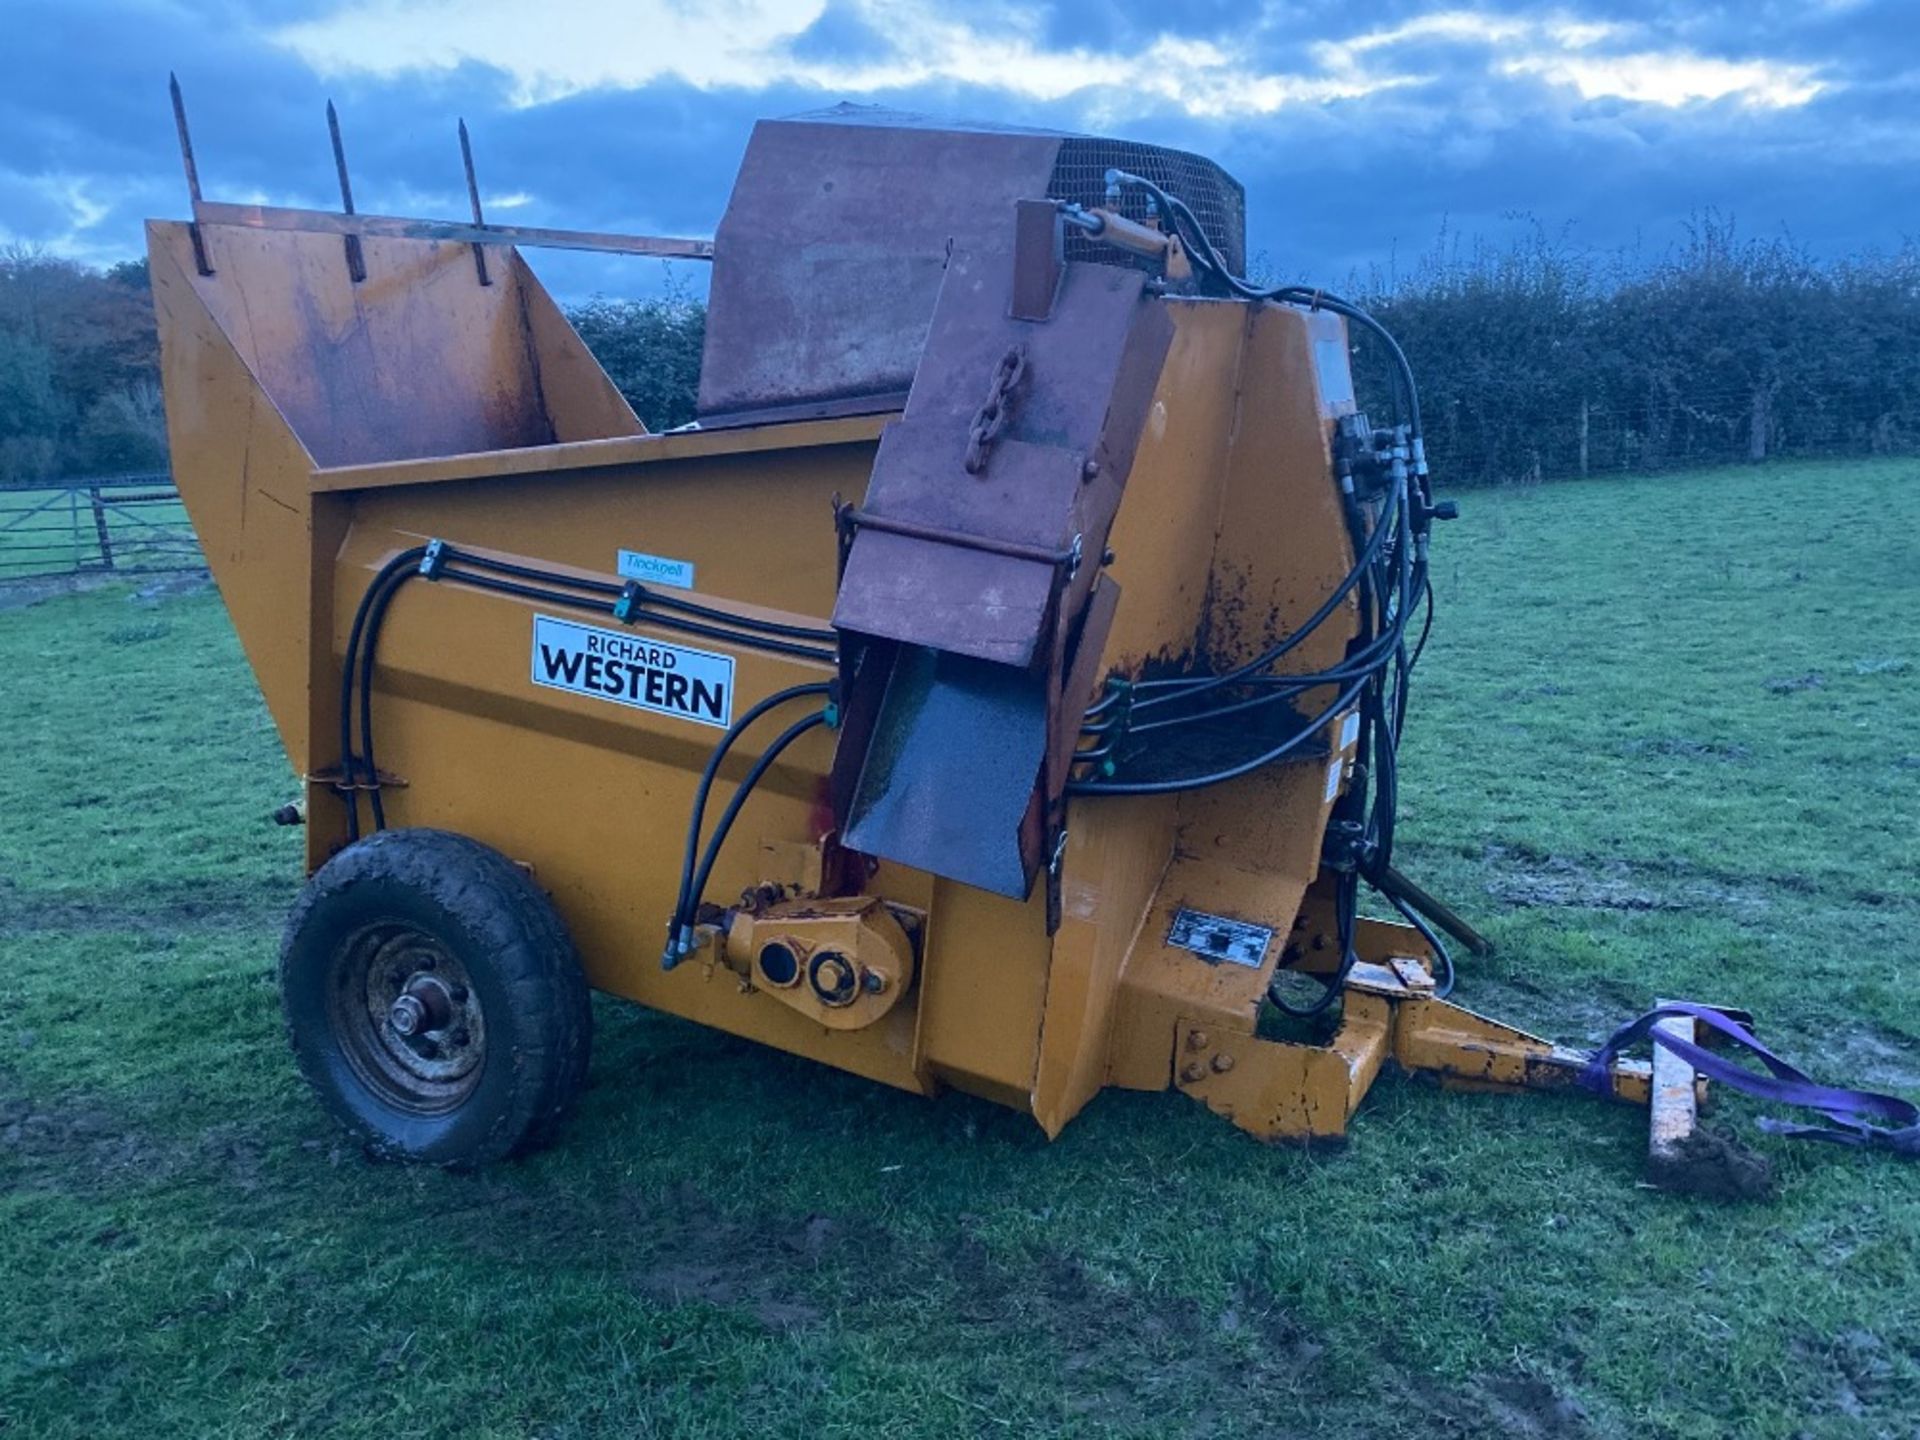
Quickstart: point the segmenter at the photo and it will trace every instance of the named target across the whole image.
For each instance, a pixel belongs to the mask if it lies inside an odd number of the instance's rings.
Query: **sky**
[[[143,217],[184,215],[186,199],[165,87],[171,69],[183,84],[207,198],[311,206],[337,205],[323,106],[337,100],[359,209],[462,219],[467,208],[454,124],[469,123],[488,218],[502,222],[698,237],[713,233],[753,122],[846,102],[1119,136],[1195,149],[1222,162],[1248,189],[1249,252],[1263,277],[1339,285],[1360,274],[1407,270],[1440,247],[1502,242],[1521,230],[1607,255],[1656,256],[1710,212],[1750,235],[1786,234],[1820,256],[1897,247],[1920,234],[1920,0],[1578,1],[1555,7],[1340,0],[1062,0],[1049,4],[974,4],[953,0],[0,0],[0,240],[104,265],[140,254]],[[705,289],[698,265],[552,254],[535,262],[562,298]]]

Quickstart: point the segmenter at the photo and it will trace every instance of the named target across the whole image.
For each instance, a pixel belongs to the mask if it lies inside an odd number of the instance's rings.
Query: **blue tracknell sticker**
[[[694,589],[695,569],[693,562],[622,549],[618,551],[618,574],[626,579],[684,589]]]
[[[673,644],[636,633],[605,630],[538,614],[534,619],[531,678],[534,684],[616,702],[635,708],[721,728],[729,727],[732,717],[734,662],[730,656]]]

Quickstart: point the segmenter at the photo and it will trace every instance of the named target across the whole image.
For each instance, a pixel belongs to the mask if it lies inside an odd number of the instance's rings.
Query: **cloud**
[[[9,45],[0,51],[0,239],[36,242],[97,261],[139,253],[141,216],[183,212],[183,188],[165,98],[166,68],[180,69],[210,196],[318,206],[337,204],[321,109],[329,93],[339,98],[358,199],[364,209],[458,216],[466,212],[453,121],[468,119],[490,213],[524,223],[669,234],[711,234],[754,120],[853,99],[933,114],[1117,134],[1211,153],[1248,185],[1250,243],[1278,272],[1330,282],[1426,248],[1440,232],[1505,234],[1525,216],[1596,247],[1666,244],[1693,211],[1712,206],[1759,230],[1782,226],[1827,253],[1898,243],[1920,209],[1920,61],[1900,0],[1817,5],[1777,0],[1568,0],[1564,7],[1352,0],[1190,0],[1057,0],[1049,5],[911,0],[582,0],[542,7],[506,0],[10,0]],[[540,269],[566,295],[658,285],[657,266],[604,258],[540,255]]]
[[[975,88],[1038,103],[1098,92],[1151,96],[1203,116],[1267,114],[1288,104],[1354,98],[1402,81],[1394,77],[1296,73],[1250,65],[1211,41],[1164,33],[1128,52],[1050,44],[1039,12],[1008,9],[982,21],[961,18],[931,0],[867,0],[827,8],[814,0],[738,0],[694,12],[669,0],[587,0],[574,12],[578,23],[559,27],[521,0],[440,0],[404,5],[398,0],[362,0],[321,19],[287,26],[273,37],[323,74],[395,76],[476,61],[510,75],[516,104],[533,105],[600,88],[637,88],[670,77],[706,91],[789,83],[835,94],[869,96],[935,86]]]
[[[1602,56],[1534,54],[1501,61],[1502,72],[1511,75],[1537,75],[1555,83],[1570,85],[1585,99],[1617,98],[1636,102],[1674,106],[1732,97],[1754,107],[1781,108],[1805,105],[1827,87],[1810,66],[1751,61],[1735,62],[1679,52]]]
[[[737,0],[693,10],[672,0],[581,0],[564,26],[522,0],[350,0],[342,9],[279,29],[274,37],[321,73],[396,76],[477,61],[512,77],[515,102],[529,106],[594,88],[636,88],[670,76],[704,90],[786,83],[857,96],[937,85],[971,87],[1040,102],[1085,95],[1090,115],[1112,118],[1147,100],[1207,119],[1268,116],[1286,107],[1344,101],[1437,79],[1437,69],[1407,52],[1439,45],[1473,47],[1501,73],[1538,76],[1586,99],[1614,98],[1667,107],[1730,97],[1769,108],[1805,104],[1826,86],[1808,65],[1701,55],[1681,45],[1594,54],[1612,41],[1639,37],[1640,25],[1561,13],[1542,16],[1477,9],[1430,10],[1389,25],[1319,38],[1303,47],[1262,46],[1277,13],[1269,7],[1248,29],[1229,35],[1217,22],[1194,31],[1110,26],[1102,38],[1066,40],[1044,11],[999,6],[966,14],[936,0]]]

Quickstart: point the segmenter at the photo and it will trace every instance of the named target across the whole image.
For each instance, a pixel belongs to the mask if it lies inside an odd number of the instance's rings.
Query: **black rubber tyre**
[[[308,883],[289,916],[282,940],[280,982],[289,1039],[302,1072],[328,1109],[376,1156],[461,1168],[502,1160],[547,1142],[564,1118],[587,1074],[591,1029],[590,997],[577,954],[555,909],[524,871],[499,853],[465,836],[425,828],[379,831],[334,856]]]

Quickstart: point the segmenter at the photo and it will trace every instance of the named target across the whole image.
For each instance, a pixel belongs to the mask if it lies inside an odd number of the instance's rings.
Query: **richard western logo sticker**
[[[722,728],[731,725],[734,663],[730,656],[677,645],[631,633],[601,629],[538,614],[534,618],[531,679],[536,685],[587,695],[644,710]]]

